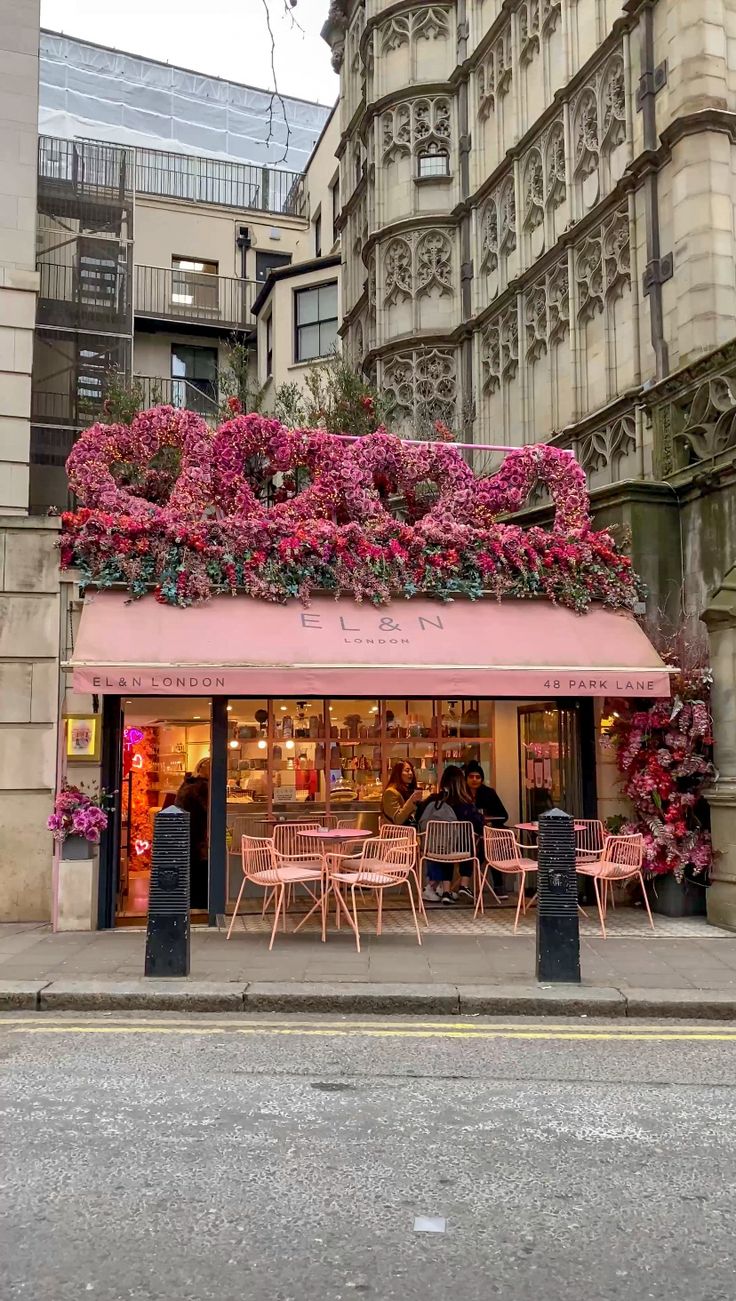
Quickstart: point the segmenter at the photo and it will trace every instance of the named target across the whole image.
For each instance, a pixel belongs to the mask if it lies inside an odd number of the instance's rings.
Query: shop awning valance
[[[297,602],[282,606],[240,597],[219,597],[201,606],[184,609],[158,604],[152,596],[133,602],[122,592],[99,592],[86,596],[71,664],[75,691],[104,694],[293,696],[542,697],[652,697],[669,695],[669,671],[631,614],[595,608],[582,615],[542,601],[457,601],[447,604],[417,598],[378,608],[344,599],[316,598],[307,609]]]

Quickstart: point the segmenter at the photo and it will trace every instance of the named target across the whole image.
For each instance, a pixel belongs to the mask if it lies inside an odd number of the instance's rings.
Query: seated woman
[[[470,793],[476,808],[483,815],[484,823],[496,827],[504,827],[508,820],[508,813],[495,789],[485,784],[484,770],[478,761],[470,760],[463,767]],[[503,874],[492,867],[492,883],[494,892],[499,900],[504,901],[509,895],[505,892]]]
[[[416,807],[422,799],[422,793],[418,790],[415,770],[411,762],[405,760],[396,762],[392,767],[388,783],[382,795],[381,812],[383,821],[395,825],[415,825]]]
[[[420,804],[417,811],[417,821],[420,832],[425,830],[430,821],[467,821],[472,823],[476,836],[482,835],[484,823],[482,815],[474,804],[462,769],[455,765],[449,765],[443,772],[438,791]],[[450,905],[458,901],[474,902],[471,879],[471,863],[467,861],[458,864],[460,879],[457,892],[452,892],[452,880],[454,864],[427,860],[427,882],[422,893],[425,901]]]

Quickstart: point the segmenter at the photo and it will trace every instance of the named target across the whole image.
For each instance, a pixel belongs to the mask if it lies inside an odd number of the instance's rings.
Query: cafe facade
[[[319,818],[333,826],[343,819],[374,831],[379,823],[382,790],[396,761],[410,759],[421,786],[431,791],[446,764],[479,760],[514,822],[533,820],[552,805],[589,818],[617,805],[615,777],[604,739],[611,702],[624,698],[654,699],[669,694],[669,673],[631,613],[593,606],[584,614],[542,601],[396,599],[381,607],[324,595],[277,605],[238,594],[184,609],[114,591],[89,591],[74,613],[73,651],[67,663],[65,776],[76,780],[81,770],[72,745],[95,748],[89,729],[97,731],[94,773],[103,788],[118,793],[107,833],[102,838],[90,924],[101,928],[139,923],[146,914],[155,813],[175,800],[181,784],[208,760],[208,902],[194,918],[214,925],[233,908],[241,880],[239,854],[241,835],[268,835],[279,821]]]

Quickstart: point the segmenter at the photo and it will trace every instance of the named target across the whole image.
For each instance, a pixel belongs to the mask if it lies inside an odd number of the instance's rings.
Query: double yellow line
[[[644,1026],[634,1023],[606,1027],[575,1025],[535,1025],[508,1023],[477,1023],[464,1021],[386,1022],[355,1020],[301,1020],[290,1017],[283,1020],[234,1020],[224,1017],[204,1022],[200,1017],[165,1021],[137,1016],[135,1021],[115,1020],[81,1022],[37,1015],[28,1018],[0,1017],[0,1033],[27,1035],[182,1036],[214,1037],[223,1035],[242,1037],[364,1038],[422,1040],[471,1040],[613,1042],[736,1042],[736,1026],[672,1025]]]

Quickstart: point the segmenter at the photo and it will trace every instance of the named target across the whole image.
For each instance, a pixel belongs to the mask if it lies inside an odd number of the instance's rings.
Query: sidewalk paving
[[[516,937],[490,925],[481,932],[451,933],[432,929],[424,934],[421,948],[403,932],[362,936],[359,955],[350,932],[332,933],[324,946],[313,931],[278,936],[273,952],[268,953],[266,933],[236,930],[229,944],[221,930],[193,929],[189,980],[143,980],[145,933],[144,929],[54,934],[45,925],[0,925],[0,1007],[82,1010],[145,1007],[188,1010],[313,1011],[480,1012],[521,1014],[523,1010],[616,1015],[718,1016],[736,1019],[736,944],[731,934],[709,927],[703,919],[678,920],[671,936],[663,918],[654,936],[638,913],[629,913],[616,920],[624,935],[602,940],[590,926],[581,926],[582,986],[545,988],[536,984],[534,928],[530,921]]]

